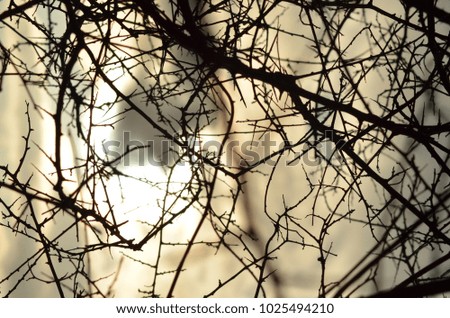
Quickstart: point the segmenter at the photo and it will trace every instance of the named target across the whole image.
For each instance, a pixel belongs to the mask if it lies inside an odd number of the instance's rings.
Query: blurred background
[[[450,7],[445,0],[424,5],[419,1],[185,1],[47,1],[0,2],[0,137],[0,212],[0,296],[13,297],[343,297],[376,296],[390,290],[394,296],[442,296],[447,294],[449,239],[449,65]]]

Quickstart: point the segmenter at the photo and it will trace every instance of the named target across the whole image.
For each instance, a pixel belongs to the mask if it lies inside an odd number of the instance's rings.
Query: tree
[[[15,296],[30,284],[50,286],[58,297],[115,296],[118,282],[136,274],[127,264],[139,268],[137,282],[141,296],[336,296],[438,296],[449,292],[449,175],[449,113],[446,108],[450,93],[449,9],[442,0],[425,5],[419,0],[405,0],[384,5],[373,0],[337,1],[108,1],[31,1],[1,4],[1,78],[4,92],[17,82],[24,90],[25,130],[14,142],[23,146],[20,156],[1,163],[2,234],[8,237],[17,261],[8,265],[0,280],[1,296]],[[19,253],[20,246],[27,246],[26,253]]]

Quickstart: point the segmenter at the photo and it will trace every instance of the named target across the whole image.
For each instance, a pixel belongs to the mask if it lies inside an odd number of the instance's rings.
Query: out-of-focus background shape
[[[449,293],[450,225],[450,111],[450,6],[446,0],[426,2],[417,0],[291,1],[107,1],[0,1],[0,297],[276,297],[443,296]]]

